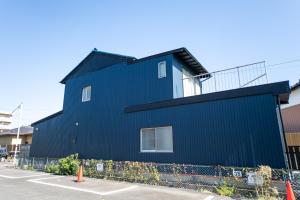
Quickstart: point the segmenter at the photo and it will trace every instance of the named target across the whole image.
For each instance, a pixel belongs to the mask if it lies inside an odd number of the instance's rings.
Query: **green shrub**
[[[157,184],[160,180],[160,175],[156,167],[154,166],[139,162],[128,162],[130,161],[125,162],[124,166],[120,165],[117,164],[119,163],[115,163],[111,160],[97,161],[99,160],[86,160],[86,162],[84,172],[84,176],[86,176],[94,178],[100,178],[115,179],[120,180],[120,179],[131,182],[149,182],[153,184]],[[103,162],[104,166],[104,171],[102,172],[97,172],[96,167],[98,162]]]
[[[34,170],[34,167],[31,165],[29,165],[25,168],[28,170],[32,170],[30,171]]]
[[[272,178],[272,169],[268,166],[262,166],[264,165],[258,167],[257,174],[263,177],[263,185],[259,186],[256,186],[256,194],[259,199],[275,199],[278,197],[279,193],[277,189],[277,188],[271,186]]]
[[[47,174],[48,173],[60,174],[59,169],[59,168],[58,164],[49,164],[45,166],[44,170]]]
[[[104,162],[104,167],[105,177],[107,178],[111,178],[113,175],[113,161],[111,160],[107,160],[105,161]]]
[[[146,167],[144,163],[136,162],[126,162],[124,168],[124,177],[126,181],[133,182],[143,182],[145,181],[145,177]]]
[[[99,174],[96,169],[96,166],[98,162],[98,161],[93,159],[91,160],[87,160],[87,163],[89,164],[85,165],[84,172],[84,176],[90,177],[93,178],[99,177]]]
[[[148,170],[149,176],[150,174],[149,180],[151,183],[156,184],[160,181],[160,175],[158,171],[156,166],[148,166]]]
[[[236,192],[235,187],[229,185],[226,180],[223,180],[223,181],[219,183],[220,184],[216,187],[216,191],[219,195],[223,196],[227,196],[231,197],[235,192],[235,190]]]
[[[59,159],[58,168],[59,166],[59,174],[64,175],[76,175],[79,168],[80,162],[78,159],[78,154],[73,154],[65,158]]]

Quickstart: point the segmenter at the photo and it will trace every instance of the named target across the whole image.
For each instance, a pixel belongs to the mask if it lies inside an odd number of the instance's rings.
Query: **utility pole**
[[[19,109],[20,110],[18,123],[17,138],[16,142],[17,142],[15,145],[16,145],[15,148],[14,154],[14,158],[13,162],[15,166],[16,164],[16,158],[18,146],[19,145],[18,143],[19,142],[20,130],[21,126],[22,114],[23,103],[22,103],[10,114],[12,114],[17,110]]]

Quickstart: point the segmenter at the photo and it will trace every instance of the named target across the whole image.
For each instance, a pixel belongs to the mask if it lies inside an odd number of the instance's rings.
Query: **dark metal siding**
[[[212,165],[217,164],[235,166],[256,166],[260,164],[267,164],[276,167],[284,167],[284,160],[276,116],[275,107],[275,98],[271,95],[257,96],[238,98],[187,105],[134,113],[128,114],[128,128],[135,127],[135,134],[139,133],[139,128],[171,125],[173,126],[174,142],[174,153],[168,154],[138,154],[138,159],[163,162],[173,162]],[[134,145],[132,152],[138,152],[139,142],[136,137]]]
[[[144,161],[211,165],[250,166],[256,166],[260,164],[265,164],[275,167],[284,167],[284,162],[275,107],[275,96],[271,94],[234,98],[230,99],[204,102],[130,113],[123,112],[126,106],[165,100],[173,98],[172,71],[172,57],[168,56],[129,65],[119,64],[66,81],[64,109],[62,114],[48,120],[35,124],[39,131],[34,131],[31,156],[44,157],[61,157],[75,152],[79,153],[81,158],[91,158],[121,160]],[[166,126],[173,125],[174,153],[140,153],[140,129],[146,127]],[[157,79],[157,63],[162,60],[167,60],[167,78]],[[81,103],[81,89],[87,85],[92,85],[92,98],[90,102]],[[74,124],[78,122],[78,127]]]

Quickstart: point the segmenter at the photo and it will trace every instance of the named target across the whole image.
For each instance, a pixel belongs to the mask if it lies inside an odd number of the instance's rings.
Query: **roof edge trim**
[[[288,81],[284,81],[282,82],[278,82],[274,83],[255,86],[224,91],[218,92],[199,95],[168,100],[143,104],[128,106],[124,108],[124,113],[130,113],[157,109],[177,106],[204,102],[235,98],[249,96],[268,94],[277,95],[279,96],[281,103],[287,103],[288,101],[290,90]]]
[[[35,122],[30,125],[33,126],[37,124],[48,120],[60,115],[64,112],[63,111],[64,110],[59,111],[50,115]]]

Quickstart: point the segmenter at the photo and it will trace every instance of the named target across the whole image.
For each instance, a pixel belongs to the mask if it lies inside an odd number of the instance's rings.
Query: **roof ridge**
[[[112,57],[118,57],[122,59],[132,59],[130,60],[136,59],[135,57],[127,56],[119,54],[109,53],[110,52],[99,51],[98,49],[94,48],[80,63],[76,65],[76,67],[71,70],[71,71],[59,82],[64,84],[67,79],[68,79],[70,75],[77,71],[81,65],[93,56],[98,54],[99,55],[101,54]]]
[[[112,53],[104,51],[100,51],[96,48],[95,48],[91,51],[93,52],[105,54],[115,56],[128,58],[132,58],[136,59],[136,58],[132,56],[122,55],[124,54]]]

